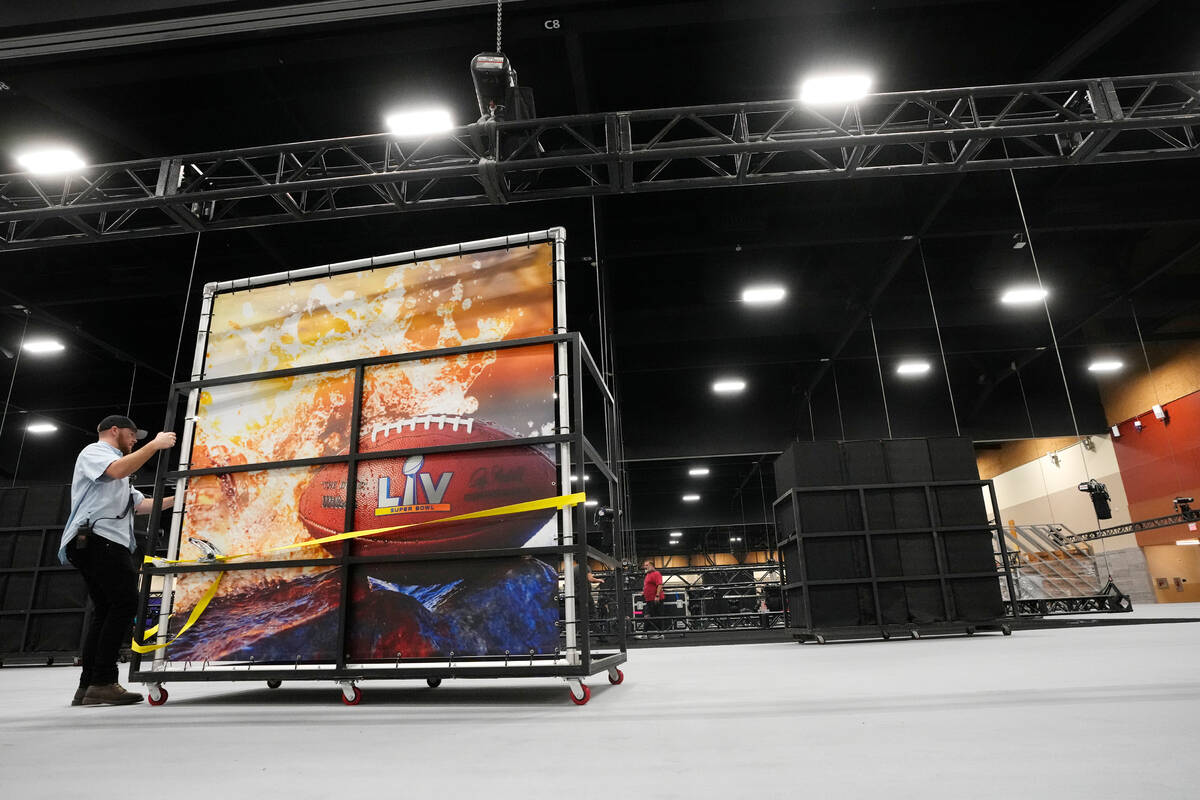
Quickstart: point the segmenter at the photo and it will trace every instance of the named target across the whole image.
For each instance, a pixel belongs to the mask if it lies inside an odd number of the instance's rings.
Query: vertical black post
[[[813,627],[812,607],[810,597],[807,571],[806,556],[803,549],[804,541],[802,535],[798,499],[793,489],[790,494],[796,534],[797,562],[800,566],[802,595],[804,603],[804,613],[806,628],[811,631]]]
[[[942,526],[936,503],[935,504],[932,488],[927,484],[924,489],[931,528],[931,532],[939,574],[939,581],[941,588],[946,619],[948,621],[959,618],[957,609],[953,607],[946,579],[948,572],[943,546],[939,534],[939,530]]]
[[[343,532],[355,531],[357,491],[357,471],[365,370],[363,364],[355,367],[350,428],[349,454],[350,459],[347,463],[347,469]],[[341,545],[340,568],[342,581],[338,611],[336,667],[340,670],[345,668],[348,660],[347,643],[347,622],[351,568],[349,562],[352,540],[344,540]]]
[[[581,647],[583,672],[590,673],[591,661],[590,634],[590,617],[587,600],[590,590],[586,577],[589,565],[587,553],[588,545],[587,512],[586,504],[578,504],[576,508],[579,524],[574,532],[575,540],[573,551],[576,556],[574,590],[576,644]],[[577,332],[570,335],[568,351],[571,373],[568,377],[571,394],[573,438],[572,461],[578,463],[579,486],[585,487],[584,477],[586,464],[582,378],[582,336]]]
[[[1010,604],[1012,609],[1012,616],[1019,618],[1020,614],[1019,605],[1016,588],[1013,581],[1003,525],[1000,516],[997,497],[995,493],[993,481],[989,480],[986,483],[992,503],[992,509],[995,516],[995,530],[998,540],[1005,578],[1009,591]]]
[[[879,579],[874,559],[871,527],[868,517],[868,511],[865,496],[865,490],[861,486],[858,490],[860,510],[863,522],[863,539],[867,554],[868,563],[871,579],[871,587],[876,617],[876,624],[882,629],[884,622],[881,610]]]
[[[153,502],[147,528],[147,555],[153,556],[157,551],[159,544],[158,530],[162,519],[162,504],[165,488],[169,454],[172,451],[160,451],[156,457],[155,473],[152,490]],[[152,576],[143,572],[144,561],[138,568],[141,575],[137,613],[134,619],[133,639],[141,642],[146,626],[145,614],[148,606],[152,580]],[[169,392],[163,431],[170,431],[174,429],[179,398],[178,388],[173,382]],[[131,653],[130,673],[141,671],[141,654],[135,651]],[[184,498],[176,498],[176,504],[181,504]],[[169,599],[164,596],[163,603]]]

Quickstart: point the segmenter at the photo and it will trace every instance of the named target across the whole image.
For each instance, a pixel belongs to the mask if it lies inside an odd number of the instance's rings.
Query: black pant
[[[118,653],[123,642],[127,641],[137,606],[137,575],[133,562],[133,555],[127,548],[109,541],[95,534],[90,534],[86,547],[80,548],[73,538],[66,550],[68,561],[82,573],[93,605],[93,611],[81,652],[82,670],[79,686],[114,684],[118,681]]]
[[[663,608],[664,604],[662,600],[645,602],[643,610],[644,620],[644,628],[646,632],[661,632],[662,628],[662,622]]]

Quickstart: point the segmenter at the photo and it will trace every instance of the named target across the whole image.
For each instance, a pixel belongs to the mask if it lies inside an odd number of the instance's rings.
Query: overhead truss
[[[23,250],[63,244],[126,239],[421,210],[680,189],[1174,159],[1200,156],[1200,72],[881,94],[834,107],[813,107],[786,100],[578,115],[517,122],[481,122],[421,140],[405,140],[382,134],[98,165],[71,177],[0,175],[0,250]]]

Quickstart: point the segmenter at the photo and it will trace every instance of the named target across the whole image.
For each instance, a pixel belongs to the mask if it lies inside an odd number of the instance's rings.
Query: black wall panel
[[[812,629],[992,620],[1003,614],[999,580],[972,443],[964,438],[839,442],[793,442],[776,462],[775,473],[779,495],[788,495],[775,508],[793,626]],[[941,482],[971,482],[964,486],[936,486]],[[989,572],[997,577],[964,577]]]

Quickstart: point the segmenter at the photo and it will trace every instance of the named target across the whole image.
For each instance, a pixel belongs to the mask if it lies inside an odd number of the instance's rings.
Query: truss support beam
[[[98,165],[68,178],[19,174],[0,176],[0,250],[26,250],[64,244],[138,238],[407,211],[698,188],[1162,160],[1200,156],[1200,72],[872,95],[843,107],[814,108],[786,100],[581,115],[469,126],[418,142],[373,135]]]

